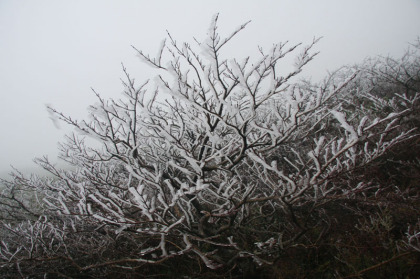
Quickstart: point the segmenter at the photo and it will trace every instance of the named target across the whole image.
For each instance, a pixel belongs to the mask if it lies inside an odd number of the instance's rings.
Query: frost
[[[356,132],[352,126],[348,123],[344,114],[344,113],[333,110],[331,110],[330,113],[338,120],[341,125],[350,135],[349,140],[353,141],[358,139],[358,136]]]
[[[56,113],[51,109],[51,105],[49,104],[45,104],[45,106],[47,109],[49,116],[49,117],[52,121],[54,125],[57,129],[61,129],[60,123],[60,119]]]
[[[260,47],[258,57],[226,58],[224,46],[247,24],[242,25],[225,37],[219,36],[215,15],[205,41],[197,44],[179,43],[168,34],[168,39],[161,42],[157,55],[149,56],[138,50],[138,55],[158,72],[155,78],[138,85],[124,67],[123,92],[120,100],[105,100],[96,93],[97,102],[90,106],[88,119],[77,121],[47,106],[54,125],[59,120],[73,127],[81,136],[70,136],[60,146],[61,158],[72,165],[64,171],[44,158],[36,160],[52,177],[45,180],[15,172],[11,181],[2,181],[0,206],[6,220],[12,220],[16,226],[0,222],[3,227],[0,248],[0,265],[16,268],[32,265],[27,259],[36,259],[36,268],[59,262],[75,262],[79,273],[97,271],[103,275],[110,268],[141,270],[146,262],[165,267],[165,261],[181,256],[185,259],[195,258],[200,261],[196,265],[216,269],[224,265],[226,271],[241,267],[241,257],[258,265],[271,265],[283,250],[299,246],[301,241],[308,243],[326,240],[324,233],[339,223],[330,213],[337,208],[364,215],[348,200],[370,202],[389,197],[381,194],[394,186],[380,187],[364,180],[363,167],[378,165],[391,152],[398,151],[397,146],[416,136],[411,119],[418,98],[417,94],[396,95],[388,100],[372,94],[371,84],[365,80],[368,70],[359,76],[352,70],[334,72],[319,83],[300,80],[297,75],[316,54],[311,49],[316,40],[307,47],[282,43],[274,44],[267,52]],[[283,57],[297,51],[296,67],[288,72]],[[410,245],[414,245],[418,238],[418,229],[409,233]],[[400,169],[413,162],[398,162]],[[361,105],[349,103],[354,97]],[[120,243],[118,254],[112,250]],[[399,188],[392,196],[400,195]]]

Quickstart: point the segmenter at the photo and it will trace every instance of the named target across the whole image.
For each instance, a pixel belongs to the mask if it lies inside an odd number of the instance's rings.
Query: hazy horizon
[[[3,108],[0,114],[0,126],[4,129],[0,138],[0,177],[4,177],[12,171],[11,165],[24,172],[42,172],[32,161],[36,157],[47,155],[54,163],[58,153],[57,144],[70,129],[65,128],[57,129],[49,118],[45,105],[50,104],[54,107],[77,119],[86,117],[86,108],[96,100],[90,88],[93,88],[105,98],[119,98],[123,88],[120,80],[123,76],[121,61],[138,82],[150,78],[150,68],[141,63],[131,45],[154,56],[168,29],[177,41],[194,42],[193,37],[203,38],[213,15],[219,13],[219,29],[222,34],[227,34],[246,21],[252,20],[248,27],[232,42],[229,54],[239,58],[249,54],[256,55],[258,46],[269,48],[273,43],[284,41],[309,43],[315,37],[324,37],[316,47],[320,53],[306,69],[304,75],[319,79],[340,66],[362,62],[366,57],[380,55],[401,56],[409,45],[420,35],[420,0],[386,1],[373,0],[341,1],[328,0],[318,1],[219,1],[51,1],[18,1],[2,0],[0,6],[0,91]]]

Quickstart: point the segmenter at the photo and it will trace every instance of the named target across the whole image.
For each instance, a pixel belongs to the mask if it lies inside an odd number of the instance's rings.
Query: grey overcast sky
[[[324,36],[317,48],[321,53],[307,69],[306,74],[319,78],[342,65],[360,62],[368,56],[383,55],[401,56],[404,51],[420,34],[420,0],[230,0],[157,0],[153,1],[133,0],[49,0],[0,0],[0,176],[4,177],[11,169],[10,165],[25,171],[36,171],[33,158],[48,155],[51,160],[56,161],[58,143],[68,129],[56,129],[45,108],[45,103],[79,119],[86,116],[86,108],[95,101],[91,87],[107,98],[119,98],[122,88],[120,79],[123,75],[121,69],[121,61],[138,81],[150,78],[150,70],[139,61],[130,45],[154,55],[167,29],[179,41],[192,41],[193,36],[203,38],[213,15],[219,11],[219,31],[228,33],[244,22],[252,20],[251,24],[235,39],[231,46],[232,53],[239,58],[244,55],[256,53],[258,45],[269,47],[276,42],[284,41],[309,43],[313,37]]]

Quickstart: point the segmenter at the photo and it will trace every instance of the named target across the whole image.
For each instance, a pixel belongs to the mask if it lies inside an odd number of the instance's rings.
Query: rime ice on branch
[[[419,96],[398,96],[377,102],[369,94],[361,95],[375,111],[403,99],[398,109],[386,115],[360,117],[356,112],[347,110],[341,98],[349,93],[348,85],[358,78],[358,71],[352,72],[340,80],[332,75],[319,84],[302,83],[295,78],[318,53],[312,50],[319,39],[314,39],[309,45],[277,43],[269,51],[260,50],[260,58],[228,59],[220,54],[248,23],[241,26],[224,39],[217,33],[217,15],[211,23],[207,39],[200,43],[179,43],[170,35],[163,41],[155,59],[137,50],[143,61],[162,72],[155,79],[137,85],[125,67],[124,95],[119,100],[105,100],[97,93],[98,102],[90,108],[89,120],[78,121],[50,107],[49,111],[58,119],[76,128],[76,134],[67,137],[67,141],[61,144],[61,157],[76,168],[67,171],[59,169],[45,158],[36,161],[55,177],[43,180],[25,180],[20,186],[35,191],[44,210],[39,220],[8,228],[27,239],[36,232],[47,233],[56,246],[50,250],[28,250],[26,241],[12,250],[9,244],[3,243],[1,258],[7,261],[32,257],[42,259],[47,252],[72,261],[81,271],[116,264],[124,268],[132,268],[145,263],[156,263],[187,254],[197,255],[208,267],[213,269],[230,264],[239,258],[249,258],[260,264],[271,264],[276,252],[297,242],[314,224],[301,216],[301,208],[315,208],[329,199],[340,196],[348,197],[372,187],[368,183],[347,184],[342,181],[356,169],[368,164],[398,144],[414,136],[413,130],[397,130],[400,120],[410,113]],[[137,244],[128,253],[116,259],[107,259],[98,252],[97,261],[87,265],[72,259],[76,256],[66,248],[66,241],[87,244],[83,231],[90,231],[98,238],[91,248],[98,251],[120,237]],[[280,75],[283,59],[297,52],[296,63],[288,74]],[[88,136],[100,143],[89,147],[83,139]],[[18,184],[10,181],[7,189],[16,189]],[[48,216],[61,220],[55,224]]]

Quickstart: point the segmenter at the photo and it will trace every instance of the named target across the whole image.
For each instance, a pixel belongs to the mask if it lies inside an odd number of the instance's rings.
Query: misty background
[[[154,56],[167,29],[178,42],[187,41],[193,43],[193,37],[203,39],[214,14],[219,13],[219,29],[222,34],[227,34],[246,21],[253,20],[231,43],[225,57],[240,58],[250,55],[254,57],[258,55],[257,45],[268,49],[274,42],[310,43],[314,37],[324,37],[316,47],[320,54],[307,67],[301,77],[311,77],[315,81],[325,76],[328,70],[333,70],[343,65],[359,63],[369,56],[384,55],[401,56],[407,48],[420,34],[420,0],[355,0],[351,1],[325,0],[315,1],[311,0],[207,1],[180,0],[176,1],[92,0],[87,1],[29,0],[0,0],[0,177],[4,178],[12,170],[11,165],[24,172],[39,172],[40,168],[31,161],[46,154],[53,161],[57,161],[57,144],[71,129],[62,124],[60,130],[53,124],[46,109],[46,103],[76,119],[82,119],[87,115],[86,108],[96,101],[91,87],[105,98],[119,98],[123,89],[120,79],[124,77],[121,62],[139,83],[153,77],[150,68],[141,62],[132,46]]]

